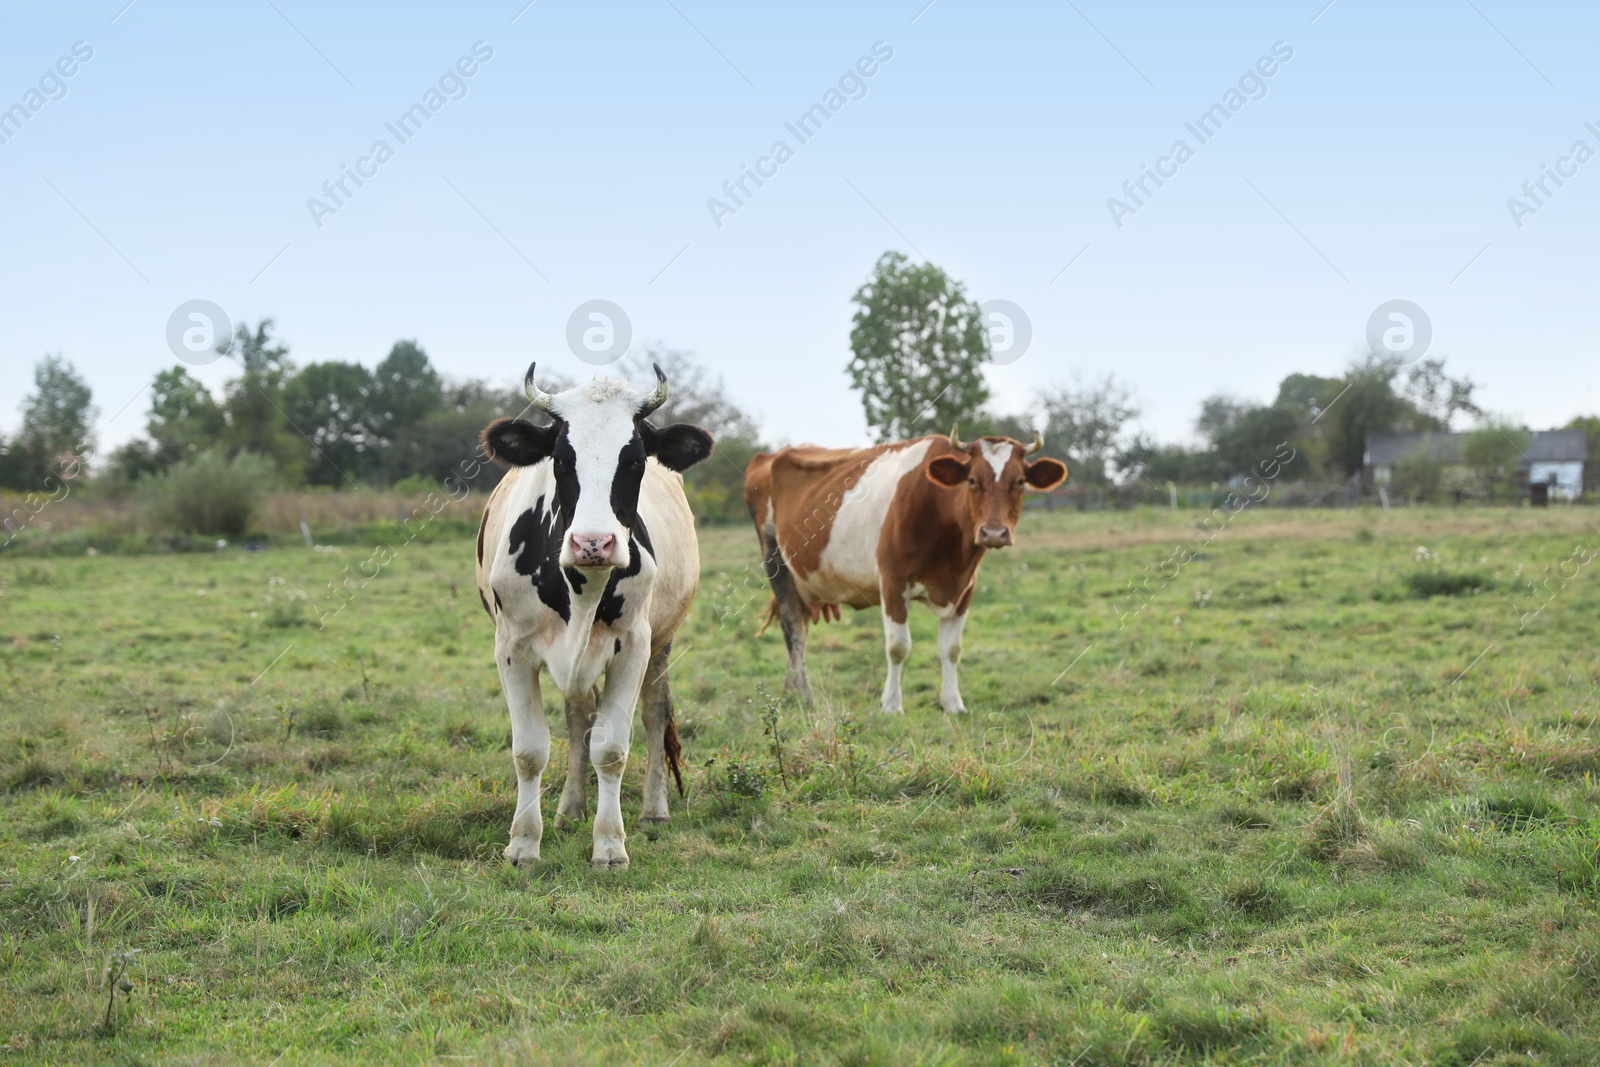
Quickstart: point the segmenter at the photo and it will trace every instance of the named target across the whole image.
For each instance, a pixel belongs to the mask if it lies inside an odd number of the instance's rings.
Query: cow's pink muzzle
[[[580,567],[596,567],[612,565],[617,543],[616,537],[611,534],[574,534],[569,537],[570,545],[575,564]]]

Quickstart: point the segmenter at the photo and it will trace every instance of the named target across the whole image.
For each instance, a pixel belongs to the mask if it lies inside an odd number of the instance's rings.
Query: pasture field
[[[1247,511],[1200,551],[1186,513],[1025,514],[1018,546],[988,558],[966,639],[963,718],[938,712],[933,617],[915,609],[904,717],[876,711],[883,672],[880,616],[867,611],[812,630],[813,708],[782,698],[782,637],[755,633],[765,606],[752,531],[702,530],[703,586],[673,667],[689,792],[660,833],[636,829],[643,732],[637,729],[625,796],[632,869],[592,871],[588,827],[558,832],[551,817],[566,759],[558,696],[544,687],[555,727],[543,865],[519,872],[501,861],[515,790],[488,623],[473,587],[471,535],[406,546],[320,630],[313,614],[326,583],[370,557],[369,546],[134,557],[0,558],[0,1059],[21,1063],[359,1063],[476,1060],[494,1063],[1588,1064],[1600,1060],[1600,573],[1596,510]],[[1136,616],[1129,581],[1174,575]],[[1537,616],[1526,584],[1564,566]],[[1163,566],[1181,541],[1200,555]],[[114,960],[130,991],[105,980]]]

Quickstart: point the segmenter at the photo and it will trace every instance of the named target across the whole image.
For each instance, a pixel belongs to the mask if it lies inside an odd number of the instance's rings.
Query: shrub
[[[213,450],[176,464],[163,473],[142,483],[141,500],[146,518],[156,528],[177,533],[240,536],[247,530],[266,490],[270,487],[276,471],[268,459],[244,452],[230,460]]]
[[[757,764],[735,760],[729,763],[723,775],[722,784],[727,793],[735,797],[754,800],[759,799],[764,795],[766,784],[766,776]]]
[[[1490,575],[1469,571],[1455,572],[1438,567],[1415,570],[1407,576],[1406,581],[1411,595],[1416,598],[1428,598],[1436,596],[1451,596],[1471,595],[1493,588],[1495,580]]]
[[[767,790],[767,775],[755,760],[732,759],[711,775],[710,786],[718,808],[725,813],[733,813],[760,806]]]

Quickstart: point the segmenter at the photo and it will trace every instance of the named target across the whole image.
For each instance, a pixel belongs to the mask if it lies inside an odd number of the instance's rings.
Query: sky
[[[1008,300],[1028,317],[1032,342],[987,371],[998,409],[1022,409],[1043,386],[1113,375],[1136,390],[1142,428],[1158,441],[1191,441],[1199,400],[1218,391],[1267,402],[1289,372],[1336,374],[1365,349],[1369,318],[1388,300],[1411,300],[1432,324],[1430,355],[1477,382],[1486,407],[1540,429],[1600,410],[1596,237],[1600,198],[1600,74],[1590,56],[1600,14],[1592,5],[1475,0],[1190,4],[899,2],[731,4],[697,0],[328,5],[295,0],[6,4],[0,47],[0,109],[23,106],[0,131],[0,196],[7,208],[0,268],[0,431],[14,430],[36,359],[59,351],[94,387],[102,448],[142,433],[152,376],[176,362],[167,324],[182,304],[205,299],[237,323],[272,316],[295,361],[379,361],[398,338],[415,338],[445,374],[513,381],[533,359],[574,379],[592,372],[568,347],[568,322],[586,301],[609,300],[627,314],[634,340],[693,351],[779,442],[864,443],[870,436],[846,374],[853,293],[888,248],[945,268],[977,301]],[[803,139],[788,128],[817,103],[829,117]],[[770,175],[732,198],[723,190],[749,167]],[[420,102],[427,122],[395,132],[388,127]],[[229,374],[224,361],[193,370],[214,387]],[[1215,103],[1227,121],[1190,130]]]

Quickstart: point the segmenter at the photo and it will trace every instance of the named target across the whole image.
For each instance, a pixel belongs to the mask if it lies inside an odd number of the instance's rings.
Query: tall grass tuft
[[[1366,838],[1366,827],[1354,796],[1353,770],[1350,758],[1346,755],[1339,760],[1337,774],[1337,788],[1333,800],[1321,809],[1310,825],[1309,852],[1318,859],[1337,861],[1348,850]]]

